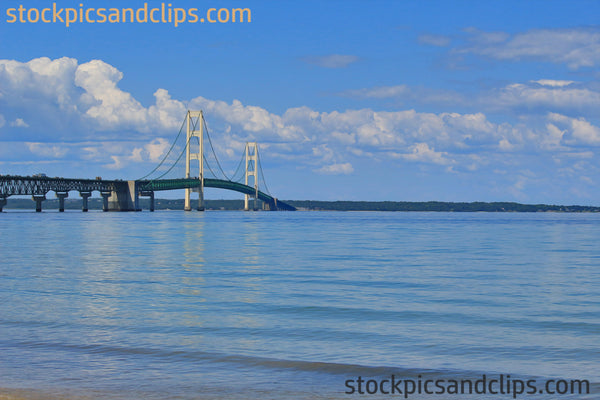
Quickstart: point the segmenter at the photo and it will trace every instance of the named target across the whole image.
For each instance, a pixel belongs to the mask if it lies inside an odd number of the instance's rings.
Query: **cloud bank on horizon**
[[[331,92],[328,96],[350,102],[355,101],[357,106],[323,111],[307,105],[288,107],[277,113],[264,106],[204,97],[174,98],[166,87],[155,84],[151,105],[119,86],[125,76],[118,66],[101,59],[81,60],[67,56],[53,59],[43,56],[24,61],[10,59],[0,60],[0,168],[4,173],[25,174],[45,168],[53,176],[95,172],[120,178],[147,171],[166,153],[188,109],[204,110],[218,156],[228,162],[237,161],[246,141],[258,141],[270,159],[271,167],[308,183],[302,194],[280,182],[279,187],[285,198],[340,198],[385,200],[504,200],[598,204],[600,171],[597,160],[600,137],[597,114],[600,103],[600,87],[595,70],[600,62],[600,28],[538,29],[514,33],[467,28],[453,35],[423,33],[416,40],[419,46],[443,52],[444,69],[469,68],[470,59],[516,64],[527,62],[563,65],[568,72],[555,75],[544,73],[532,79],[510,82],[503,79],[470,91],[414,85],[398,77],[387,85],[362,86],[352,78],[344,90]],[[294,61],[310,68],[346,71],[367,59],[361,54],[332,53],[299,57]],[[356,193],[352,190],[323,192],[336,179],[344,185],[356,179],[363,180],[372,173],[374,177],[366,193]],[[439,191],[423,191],[422,198],[404,187],[408,185],[438,187]]]

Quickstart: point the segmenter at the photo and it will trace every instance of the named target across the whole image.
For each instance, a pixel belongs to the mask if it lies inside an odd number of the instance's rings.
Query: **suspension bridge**
[[[188,111],[177,136],[160,162],[150,173],[136,180],[123,180],[83,179],[48,177],[42,174],[26,176],[0,175],[0,213],[7,202],[7,197],[19,195],[30,195],[36,204],[36,211],[41,213],[43,202],[49,192],[54,192],[59,201],[59,212],[65,211],[64,203],[70,192],[77,191],[82,199],[82,211],[88,211],[88,200],[94,192],[99,192],[103,200],[103,211],[141,211],[139,197],[150,197],[150,211],[154,211],[155,192],[185,189],[184,210],[190,211],[194,208],[204,212],[204,188],[219,188],[238,192],[244,194],[244,209],[248,210],[295,211],[294,207],[274,197],[269,193],[261,166],[258,146],[257,142],[246,142],[244,153],[236,170],[231,177],[227,175],[221,166],[216,155],[202,111]],[[197,193],[197,206],[192,208],[192,193]],[[210,147],[210,152],[205,152],[205,136]]]

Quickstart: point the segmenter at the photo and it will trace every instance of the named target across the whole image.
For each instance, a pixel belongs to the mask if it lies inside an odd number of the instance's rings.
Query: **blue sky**
[[[144,7],[144,1],[3,1],[0,5],[0,173],[25,175],[41,172],[54,176],[134,179],[146,174],[156,165],[176,135],[187,109],[203,109],[217,154],[225,170],[234,171],[247,140],[259,142],[265,176],[271,192],[281,199],[440,201],[515,201],[529,203],[599,205],[600,87],[600,4],[596,1],[177,1],[165,2],[175,8],[250,8],[253,17],[250,23],[201,24],[103,23],[8,23],[7,10],[13,7],[59,8]],[[238,195],[216,190],[208,198],[232,198]],[[161,1],[147,1],[150,8],[161,5]]]

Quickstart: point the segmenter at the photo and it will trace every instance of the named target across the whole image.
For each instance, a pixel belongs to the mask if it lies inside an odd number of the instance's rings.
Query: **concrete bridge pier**
[[[82,197],[82,211],[84,212],[88,212],[88,199],[92,194],[92,192],[87,192],[83,191],[81,192],[80,193],[80,197]]]
[[[42,212],[42,202],[47,199],[46,198],[45,194],[41,194],[43,195],[33,195],[32,198],[36,203],[36,212]]]
[[[197,191],[199,196],[198,198],[198,202],[197,211],[205,211],[204,200],[203,192],[203,188],[196,188],[196,192]]]
[[[129,181],[119,181],[115,182],[115,188],[108,199],[108,210],[113,211],[141,211],[139,204],[139,198],[138,183],[133,180]]]
[[[4,197],[0,197],[0,212],[2,212],[3,208],[3,207],[7,205],[7,199]]]
[[[103,212],[105,212],[109,211],[109,198],[111,197],[112,193],[113,192],[101,192],[101,195],[103,199]]]
[[[266,211],[276,211],[277,209],[277,200],[275,197],[273,202],[269,202],[265,201],[263,203],[263,210]]]
[[[141,193],[140,191],[140,196],[150,197],[150,205],[149,210],[152,212],[156,211],[155,210],[154,191],[142,191]]]
[[[68,196],[68,192],[55,192],[59,200],[59,212],[64,212],[65,210],[65,198],[69,197]]]
[[[199,187],[195,188],[190,188],[186,189],[186,193],[184,207],[184,211],[191,211],[192,209],[191,203],[192,205],[191,197],[189,193],[193,192],[198,193],[198,203],[196,209],[198,211],[205,211],[203,191],[203,187]]]

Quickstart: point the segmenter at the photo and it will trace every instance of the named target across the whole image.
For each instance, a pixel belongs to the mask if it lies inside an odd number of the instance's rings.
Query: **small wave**
[[[448,369],[419,369],[403,366],[382,365],[378,366],[305,360],[283,359],[202,351],[195,351],[146,347],[119,346],[99,344],[77,344],[43,341],[11,341],[12,346],[16,344],[30,349],[55,351],[59,350],[89,354],[122,357],[144,357],[155,358],[161,361],[188,363],[196,364],[200,362],[204,363],[227,364],[231,367],[252,369],[257,368],[306,372],[313,372],[321,374],[352,376],[388,376],[392,374],[406,378],[443,378],[447,379],[458,378],[480,377],[484,374],[499,374],[503,372],[495,371],[483,371]],[[543,379],[552,377],[532,376],[521,376],[526,378]],[[595,386],[599,386],[600,382],[591,382]],[[511,374],[515,376],[519,374]]]

